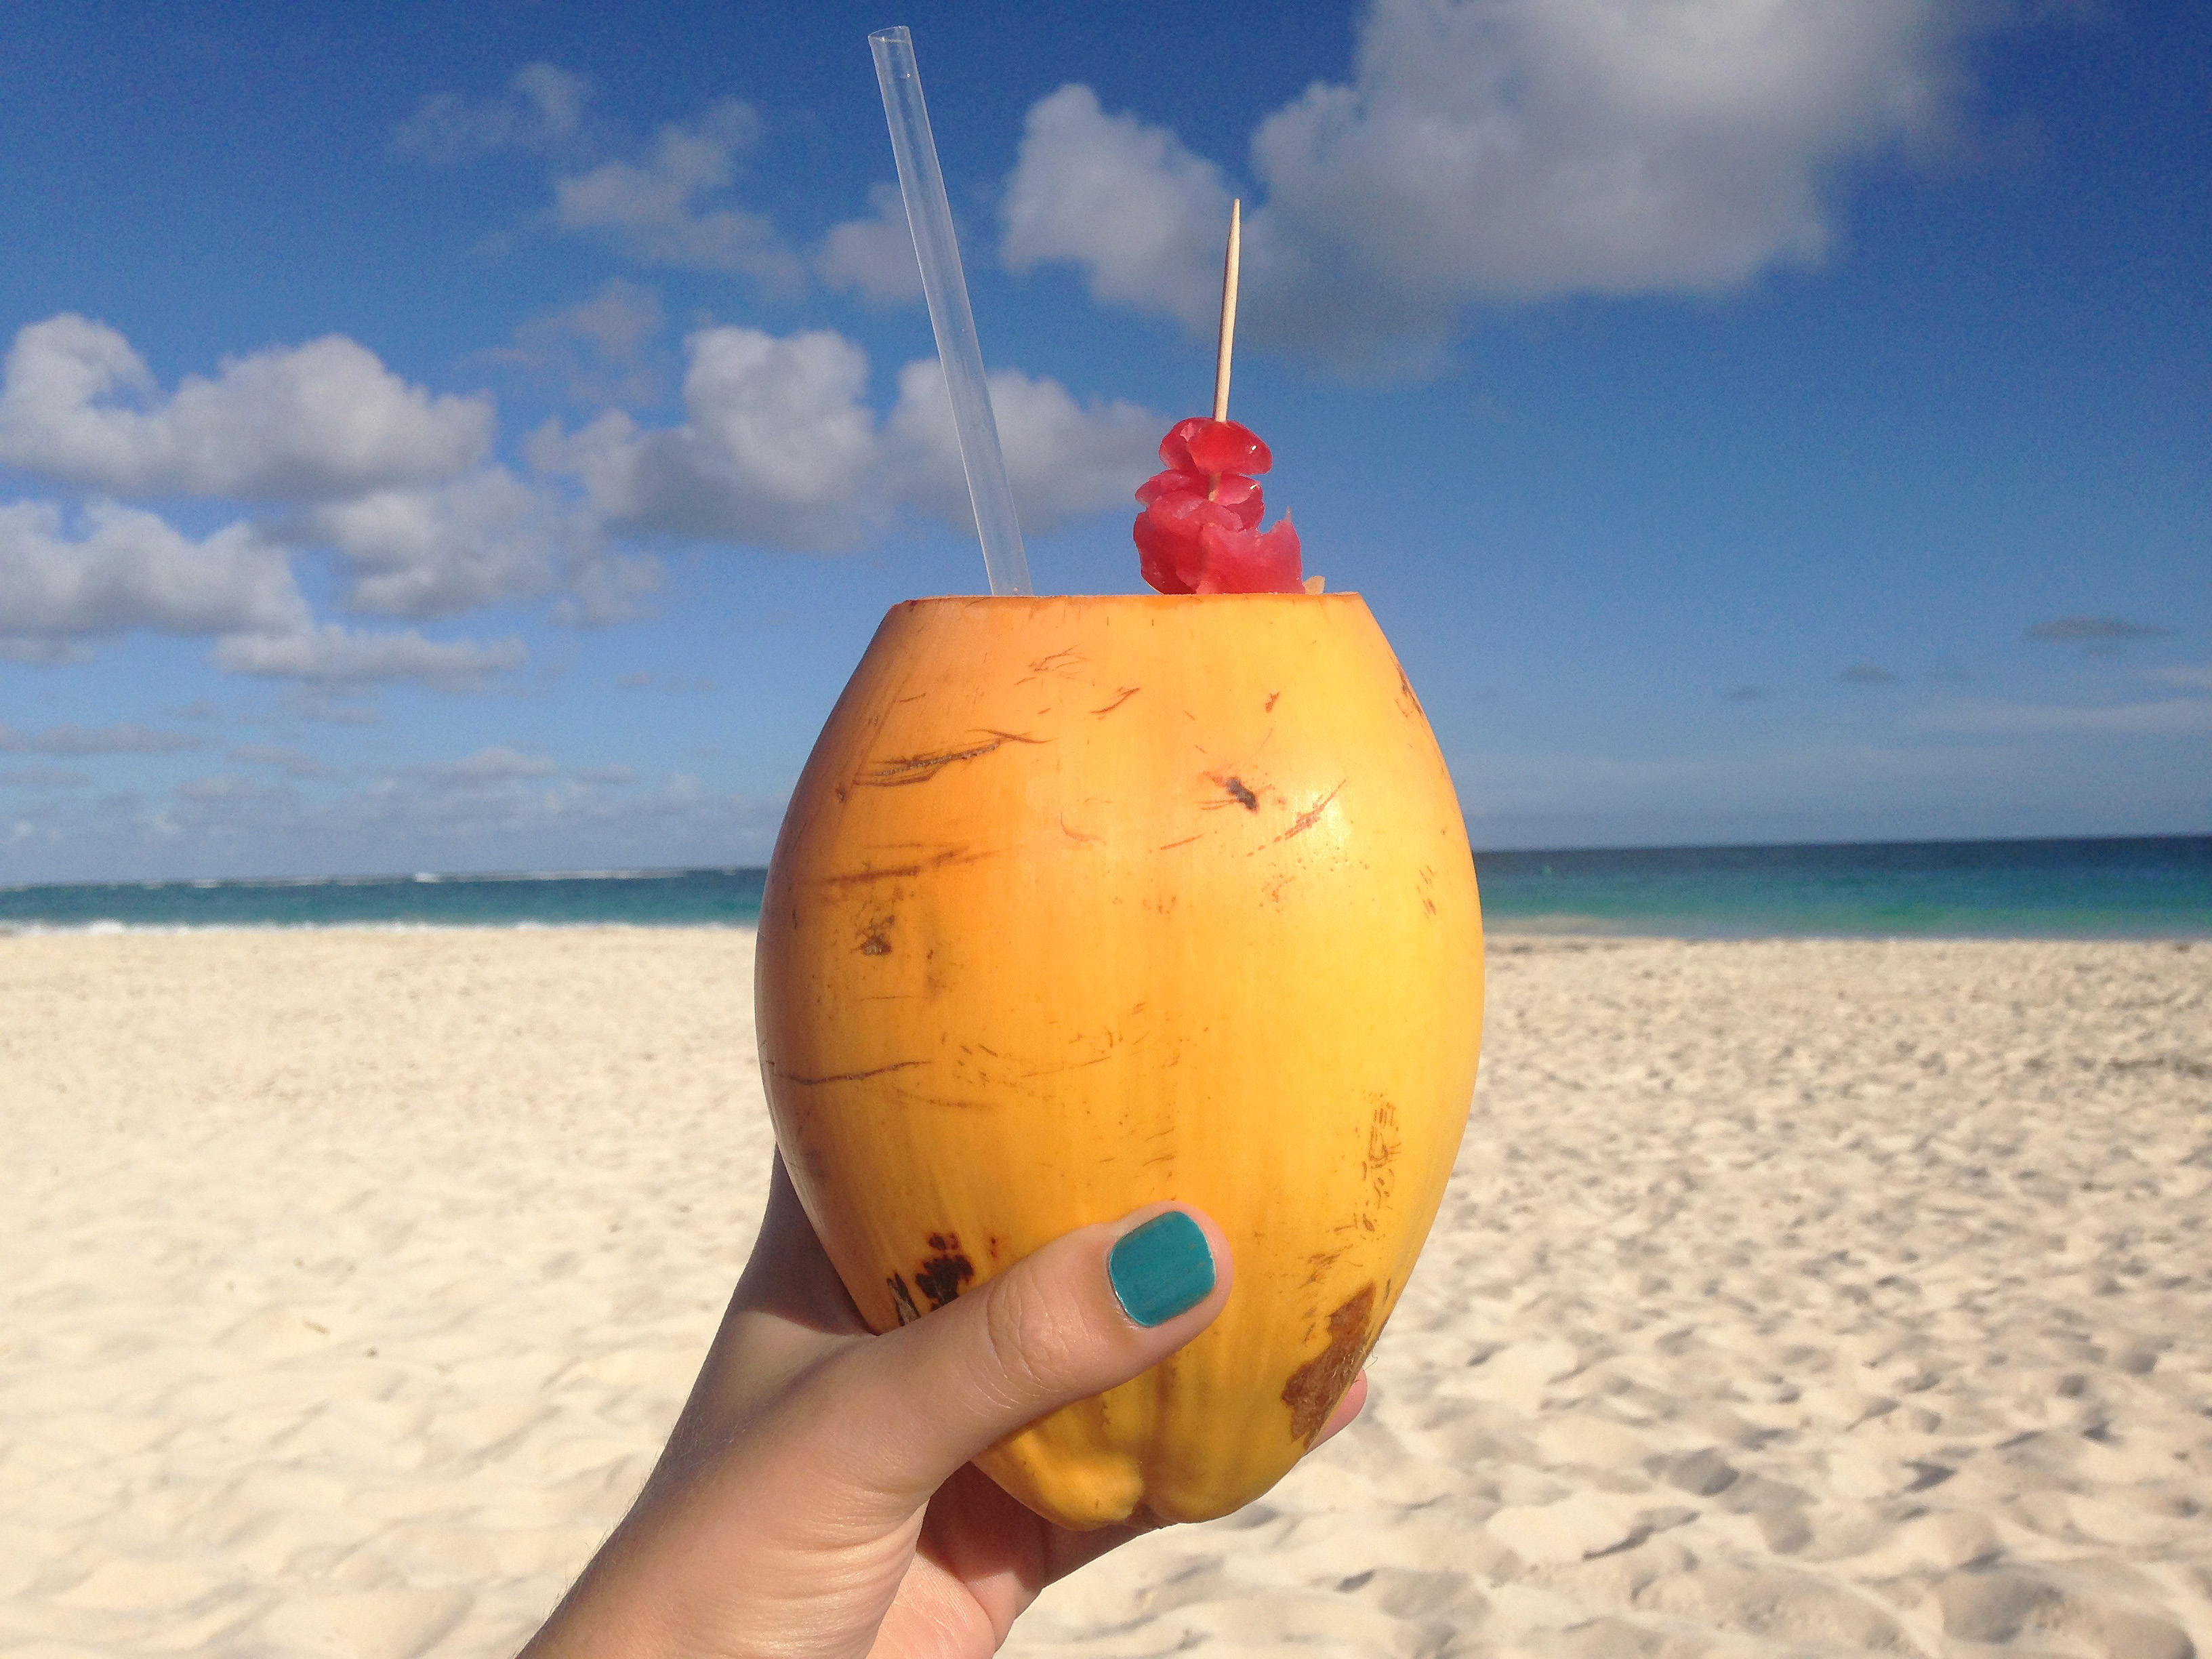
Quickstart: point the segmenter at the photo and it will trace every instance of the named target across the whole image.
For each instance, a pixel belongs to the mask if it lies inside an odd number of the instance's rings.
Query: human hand
[[[1226,1304],[1234,1273],[1226,1241],[1208,1217],[1165,1204],[1069,1233],[920,1321],[878,1336],[869,1334],[806,1219],[779,1156],[761,1234],[688,1404],[635,1505],[525,1652],[525,1659],[599,1656],[906,1656],[940,1659],[991,1654],[1042,1588],[1142,1531],[1129,1525],[1075,1533],[1048,1523],[1007,1495],[969,1461],[987,1447],[1053,1410],[1128,1380],[1198,1335]],[[1130,1270],[1147,1253],[1183,1274],[1148,1304]],[[1201,1262],[1182,1222],[1164,1224],[1110,1263],[1117,1243],[1170,1210],[1195,1223],[1211,1262]],[[1364,1397],[1357,1382],[1316,1443],[1352,1420]]]

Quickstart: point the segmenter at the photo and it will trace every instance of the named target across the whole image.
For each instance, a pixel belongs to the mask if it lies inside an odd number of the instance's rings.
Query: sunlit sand
[[[1672,942],[1493,939],[1488,1038],[1475,1116],[1435,1237],[1376,1358],[1366,1417],[1245,1514],[1148,1538],[1048,1595],[1006,1650],[1028,1656],[1273,1653],[1652,1656],[2008,1652],[2175,1659],[2212,1645],[2212,948],[2144,944]],[[228,933],[0,937],[0,1646],[11,1655],[470,1655],[508,1652],[550,1606],[643,1478],[751,1241],[771,1146],[751,1048],[750,934],[611,928],[569,931]]]

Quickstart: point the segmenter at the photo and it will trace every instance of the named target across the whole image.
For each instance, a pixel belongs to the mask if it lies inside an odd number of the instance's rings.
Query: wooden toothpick
[[[1232,212],[1226,247],[1217,360],[1217,368],[1212,418],[1219,422],[1227,419],[1239,271],[1241,234],[1241,198],[1232,201]]]

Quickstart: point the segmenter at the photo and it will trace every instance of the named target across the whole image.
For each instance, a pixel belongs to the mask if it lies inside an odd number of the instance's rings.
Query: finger
[[[979,1452],[1054,1410],[1128,1381],[1193,1339],[1218,1315],[1231,1293],[1233,1269],[1226,1239],[1209,1217],[1185,1206],[1160,1205],[1067,1234],[923,1319],[848,1352],[851,1421],[874,1425],[863,1445],[850,1441],[855,1484],[879,1493],[894,1509],[916,1506]]]
[[[1363,1369],[1357,1376],[1308,1449],[1310,1453],[1350,1425],[1358,1416],[1368,1397],[1369,1387],[1367,1374]]]
[[[773,1160],[769,1198],[754,1247],[730,1302],[694,1394],[694,1405],[746,1391],[757,1394],[777,1377],[803,1366],[823,1350],[824,1340],[866,1335],[867,1328],[817,1237],[779,1152]]]
[[[732,1300],[734,1309],[763,1313],[818,1333],[840,1335],[863,1334],[867,1329],[806,1215],[780,1151],[773,1159],[769,1195],[758,1237]]]
[[[800,1371],[830,1344],[867,1329],[807,1220],[779,1153],[773,1161],[769,1192],[756,1243],[699,1374],[648,1483],[648,1492],[680,1479],[709,1457],[754,1403]]]

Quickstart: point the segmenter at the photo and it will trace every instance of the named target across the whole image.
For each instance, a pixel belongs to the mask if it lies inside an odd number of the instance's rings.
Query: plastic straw
[[[947,197],[907,27],[896,26],[869,36],[930,315],[949,392],[957,435],[992,593],[1029,594],[1032,588],[994,420]]]

